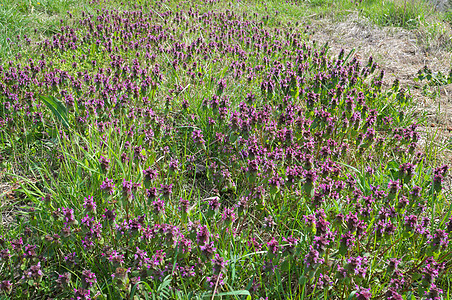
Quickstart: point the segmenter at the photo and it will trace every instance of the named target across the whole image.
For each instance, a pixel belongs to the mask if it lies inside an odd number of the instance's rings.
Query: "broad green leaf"
[[[46,105],[52,112],[58,120],[62,122],[62,123],[65,128],[69,128],[69,124],[67,116],[67,109],[62,102],[57,99],[53,96],[49,96],[39,95],[39,97]]]

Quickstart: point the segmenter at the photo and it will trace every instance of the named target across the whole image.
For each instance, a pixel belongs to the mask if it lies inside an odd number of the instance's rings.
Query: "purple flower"
[[[408,206],[409,202],[408,198],[405,196],[403,195],[398,197],[398,208],[401,209],[406,208],[404,207]]]
[[[417,225],[417,216],[415,215],[410,215],[405,217],[405,221],[404,224],[407,229],[411,231],[415,229]]]
[[[439,174],[444,176],[446,175],[448,171],[448,166],[446,165],[442,165],[444,166],[439,167],[434,170],[434,174]]]
[[[389,300],[403,300],[403,299],[402,295],[398,294],[395,289],[394,287],[390,287],[386,293],[385,294],[386,299]]]
[[[180,198],[179,203],[180,204],[178,208],[180,212],[188,213],[190,203],[188,202],[190,201],[182,198]]]
[[[397,193],[401,188],[401,184],[400,184],[399,180],[394,180],[396,181],[389,180],[388,187],[389,191],[390,192],[388,193],[393,195]]]
[[[262,248],[262,244],[259,243],[255,238],[251,238],[248,242],[248,247],[253,247],[251,248],[255,251],[260,251]]]
[[[370,300],[372,296],[370,292],[370,288],[368,288],[368,289],[357,286],[356,285],[357,290],[355,295],[358,300]]]
[[[92,196],[88,196],[88,198],[85,197],[84,199],[84,203],[83,205],[86,210],[86,211],[91,212],[96,212],[96,204]]]
[[[62,288],[67,287],[70,281],[71,277],[71,273],[67,272],[66,272],[61,275],[59,273],[57,281],[56,282],[60,289],[64,289]]]
[[[392,279],[391,277],[390,283],[391,287],[395,288],[396,289],[402,289],[404,286],[406,282],[404,276],[400,271],[396,270],[392,276],[394,277]]]
[[[103,215],[102,216],[104,219],[110,222],[113,222],[114,221],[116,217],[116,213],[114,209],[113,210],[105,209],[105,211]]]
[[[360,222],[360,221],[358,218],[357,213],[354,214],[353,215],[351,211],[345,218],[346,224],[347,224],[347,228],[352,232],[354,232],[357,228]]]
[[[218,83],[218,93],[221,94],[222,94],[224,90],[226,87],[226,80],[227,79],[223,78],[219,80]]]
[[[160,193],[163,195],[161,196],[166,198],[170,196],[172,192],[172,184],[167,185],[161,184],[161,186]]]
[[[227,262],[224,258],[219,256],[220,255],[216,253],[214,258],[211,260],[213,268],[213,272],[216,273],[224,272],[226,268],[228,261]]]
[[[156,198],[158,194],[157,188],[149,188],[151,189],[146,189],[146,195],[150,201],[151,200],[152,200]]]
[[[209,198],[208,205],[209,203],[209,208],[214,211],[217,211],[219,209],[220,205],[219,198],[215,196],[211,198]]]
[[[149,182],[155,179],[158,175],[158,171],[157,170],[153,170],[150,166],[148,169],[143,170],[144,179]]]
[[[88,214],[86,216],[81,219],[81,223],[87,227],[85,228],[91,229],[93,226],[95,222],[94,216],[90,218]]]
[[[120,254],[115,250],[114,249],[108,257],[108,259],[111,263],[116,264],[122,265],[124,262],[124,255],[122,254]]]
[[[314,215],[306,215],[304,216],[303,217],[304,221],[306,225],[310,228],[314,229],[316,225],[316,220]]]
[[[86,270],[82,271],[82,280],[83,284],[84,284],[89,287],[93,286],[97,281],[97,279],[95,273],[94,273],[89,270]]]
[[[11,257],[11,253],[10,255],[9,249],[4,249],[0,250],[0,259],[4,261],[6,261],[10,259]]]
[[[89,234],[87,235],[82,239],[81,238],[81,243],[85,250],[87,250],[91,249],[94,245],[93,240],[92,242],[91,237]]]
[[[171,158],[169,165],[169,169],[174,172],[180,171],[179,170],[179,161],[176,159]]]
[[[132,195],[133,188],[133,184],[132,180],[128,181],[124,179],[123,178],[122,188],[123,196],[128,199],[133,199],[133,193]]]
[[[448,234],[445,230],[437,229],[433,237],[429,237],[431,241],[429,241],[433,247],[447,247],[447,246],[449,242],[448,238]]]
[[[312,269],[318,264],[322,264],[324,261],[324,259],[320,257],[320,253],[316,250],[314,248],[311,244],[309,247],[310,251],[306,254],[304,261],[308,267]]]
[[[107,177],[102,183],[100,186],[100,189],[105,191],[109,193],[111,195],[113,194],[115,185],[113,180]]]
[[[234,212],[233,208],[225,208],[223,212],[221,218],[221,220],[227,223],[231,223],[235,221],[236,216]]]
[[[388,266],[387,268],[388,272],[392,273],[393,272],[397,270],[397,268],[401,261],[401,259],[391,258],[390,258],[388,262]]]
[[[140,250],[137,246],[136,249],[136,253],[134,255],[135,262],[140,266],[142,266],[143,263],[146,263],[149,259],[146,251],[142,250]]]
[[[442,269],[442,265],[438,265],[432,258],[424,267],[421,271],[422,275],[422,282],[424,286],[427,286],[433,284],[435,280],[439,275],[440,269]]]
[[[446,175],[448,171],[448,167],[447,165],[443,165],[443,166],[436,168],[433,173],[433,186],[436,191],[440,190],[441,188],[442,181]]]
[[[36,256],[36,252],[37,246],[35,245],[31,245],[29,244],[24,247],[24,251],[23,256],[26,258],[31,258]]]
[[[318,176],[317,175],[316,170],[312,169],[313,170],[310,170],[306,172],[305,171],[305,175],[306,183],[309,184],[313,184],[316,180]]]
[[[320,273],[316,283],[315,285],[316,289],[322,289],[320,290],[327,288],[327,286],[332,286],[333,284],[333,282],[329,276],[325,274]]]
[[[65,221],[66,222],[64,223],[69,225],[75,223],[75,218],[73,209],[68,209],[64,207],[63,207],[58,210],[58,211],[62,212]]]
[[[426,300],[440,300],[441,298],[441,296],[440,296],[443,292],[443,290],[438,288],[435,284],[432,284],[428,292],[426,291],[424,292],[426,297]]]
[[[216,287],[214,286],[220,287],[224,285],[224,279],[223,281],[224,276],[223,273],[218,273],[220,274],[214,274],[211,276],[206,278],[206,281],[212,289]]]
[[[282,177],[280,177],[276,172],[269,180],[269,184],[272,188],[277,189],[278,189],[284,185],[284,181]]]
[[[210,259],[214,254],[216,250],[216,249],[214,246],[214,242],[212,241],[209,243],[204,244],[206,245],[200,245],[200,249],[202,254],[203,255],[208,258]]]
[[[89,300],[92,298],[90,297],[91,291],[89,289],[85,289],[80,287],[79,289],[75,289],[74,287],[74,293],[75,299],[80,300]]]
[[[104,171],[108,171],[108,170],[110,166],[110,160],[101,155],[99,160],[100,166],[101,164],[101,169]]]
[[[111,274],[111,277],[115,279],[116,283],[120,285],[124,283],[124,282],[127,278],[127,274],[132,270],[130,269],[131,268],[127,269],[121,267],[117,267],[115,270],[115,273]]]
[[[75,253],[71,253],[64,257],[64,259],[65,261],[70,263],[74,265],[78,264],[76,262],[76,253],[74,252]]]
[[[268,250],[270,254],[276,255],[278,253],[279,249],[279,244],[277,240],[273,237],[272,238],[267,244]]]
[[[210,238],[210,234],[206,225],[201,225],[198,227],[197,236],[197,243],[201,245],[204,245],[208,243]]]
[[[337,267],[337,271],[336,276],[340,279],[345,279],[348,275],[347,270],[341,266],[339,264]]]
[[[0,292],[4,292],[8,294],[12,291],[12,284],[10,280],[2,280],[4,281],[0,282]]]
[[[134,159],[135,159],[142,162],[143,160],[144,162],[146,158],[145,156],[145,152],[142,147],[141,145],[139,146],[135,146],[133,149],[133,153]]]
[[[205,145],[205,141],[203,137],[202,131],[200,130],[195,130],[192,132],[192,136],[193,140],[196,144]]]
[[[264,217],[263,227],[270,230],[276,226],[276,222],[273,219],[271,215],[267,217]]]
[[[352,247],[353,247],[355,240],[355,236],[350,232],[346,232],[346,233],[341,235],[340,244],[340,245],[342,249],[348,249]]]
[[[379,220],[376,225],[375,229],[374,229],[377,234],[378,237],[380,237],[383,235],[390,235],[394,234],[396,230],[396,226],[389,220],[386,222],[382,220]]]
[[[166,253],[161,250],[157,250],[155,254],[152,257],[150,261],[150,265],[154,268],[156,269],[163,265],[166,255]]]
[[[287,238],[283,237],[283,241],[287,243],[287,245],[285,245],[284,249],[285,253],[287,250],[287,253],[291,254],[293,253],[296,246],[297,246],[299,242],[300,241],[292,236],[290,236]]]
[[[367,258],[359,256],[355,257],[351,256],[353,257],[348,258],[346,268],[349,272],[353,272],[355,276],[356,275],[365,278],[367,270]]]
[[[447,233],[452,234],[452,216],[446,224],[446,232],[449,232]]]
[[[410,192],[411,195],[416,198],[421,196],[421,194],[422,188],[418,186],[414,186]]]
[[[32,265],[25,273],[25,275],[29,278],[37,280],[41,278],[43,275],[43,273],[41,269],[41,264],[39,261],[36,265]]]
[[[330,240],[326,238],[328,236],[326,235],[322,236],[314,236],[313,248],[317,250],[321,254],[325,251],[330,242]]]
[[[267,272],[271,274],[273,274],[278,266],[279,265],[274,264],[273,260],[271,259],[267,260],[265,260],[263,261],[262,270]]]
[[[154,213],[157,214],[164,213],[165,209],[165,204],[164,200],[163,200],[159,198],[158,199],[152,202],[152,205]]]
[[[241,196],[239,199],[238,203],[234,206],[238,209],[239,214],[242,214],[249,206],[249,198],[246,196]]]

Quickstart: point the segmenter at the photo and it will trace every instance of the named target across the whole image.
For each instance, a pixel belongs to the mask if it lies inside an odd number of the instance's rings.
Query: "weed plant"
[[[167,299],[260,299],[445,299],[451,295],[447,274],[451,272],[452,250],[449,243],[452,229],[451,203],[442,192],[448,166],[432,166],[432,154],[421,152],[419,130],[412,113],[413,100],[395,81],[391,87],[382,88],[384,73],[371,58],[362,62],[346,52],[332,58],[325,47],[307,39],[311,29],[303,23],[271,21],[274,16],[255,13],[251,1],[245,10],[236,9],[244,3],[207,0],[176,3],[165,1],[148,2],[125,11],[103,9],[91,14],[84,12],[71,24],[62,23],[55,35],[38,41],[35,54],[4,61],[0,69],[0,129],[2,165],[12,171],[11,164],[20,165],[22,175],[9,173],[20,187],[16,189],[17,202],[16,221],[0,229],[0,295],[6,299],[129,299],[140,298]],[[15,41],[19,47],[33,42],[21,34]]]

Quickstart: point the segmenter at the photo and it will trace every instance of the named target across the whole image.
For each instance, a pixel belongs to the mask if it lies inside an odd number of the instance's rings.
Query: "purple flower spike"
[[[216,273],[224,272],[228,263],[228,261],[226,260],[218,254],[216,253],[214,258],[211,260],[213,267],[213,272]]]
[[[357,286],[356,285],[357,291],[355,295],[358,300],[370,300],[372,296],[370,292],[370,288],[368,288],[368,289]]]
[[[84,199],[84,203],[83,205],[86,210],[86,211],[91,212],[96,212],[96,203],[94,201],[93,196],[88,196],[88,198],[85,197]]]
[[[82,273],[82,282],[87,285],[86,286],[90,287],[94,285],[97,281],[97,279],[95,273],[94,273],[89,270],[84,270]]]
[[[102,183],[100,186],[100,189],[112,195],[114,192],[115,185],[113,180],[107,177]]]
[[[172,184],[167,185],[161,184],[161,186],[160,193],[163,195],[161,196],[166,198],[169,197],[172,193]]]
[[[196,144],[205,145],[205,142],[204,137],[201,130],[194,130],[192,134],[192,136],[193,140]]]
[[[165,203],[162,199],[158,198],[158,199],[152,202],[153,210],[155,214],[163,214],[165,210]]]
[[[429,291],[427,293],[427,291],[425,292],[426,300],[440,300],[441,298],[441,296],[440,296],[443,292],[443,290],[438,288],[435,284],[432,284]]]

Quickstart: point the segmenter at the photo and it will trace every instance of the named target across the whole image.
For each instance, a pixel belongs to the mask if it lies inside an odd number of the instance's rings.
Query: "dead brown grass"
[[[332,53],[337,53],[342,49],[349,51],[356,48],[358,57],[365,60],[372,55],[374,59],[386,72],[385,83],[390,85],[395,78],[399,79],[402,86],[410,88],[418,103],[418,108],[428,112],[429,121],[444,127],[452,125],[452,86],[441,87],[439,99],[432,99],[423,95],[420,90],[415,88],[416,84],[413,80],[419,70],[425,66],[435,71],[448,72],[451,64],[451,53],[446,50],[439,40],[435,43],[423,43],[420,39],[421,35],[420,31],[411,31],[401,28],[379,27],[370,21],[355,14],[351,14],[343,22],[333,22],[328,19],[316,20],[314,24],[315,32],[313,39],[322,43],[328,42]],[[438,101],[442,104],[440,113],[437,111]]]
[[[314,35],[311,37],[319,43],[328,43],[331,53],[336,56],[342,48],[347,54],[351,49],[356,49],[356,56],[365,62],[370,55],[386,72],[384,85],[388,86],[392,84],[394,79],[398,78],[401,86],[410,89],[411,93],[417,104],[416,112],[426,114],[426,125],[420,128],[422,139],[420,145],[421,150],[427,153],[435,147],[434,159],[431,163],[435,165],[443,163],[452,164],[452,151],[444,146],[452,136],[452,85],[443,86],[438,88],[439,96],[435,98],[424,95],[414,80],[419,70],[426,66],[435,72],[439,71],[448,74],[451,67],[451,55],[450,48],[451,32],[450,28],[441,28],[444,32],[425,39],[429,34],[424,27],[413,31],[401,28],[379,27],[370,21],[354,13],[342,21],[323,19],[313,21]]]

